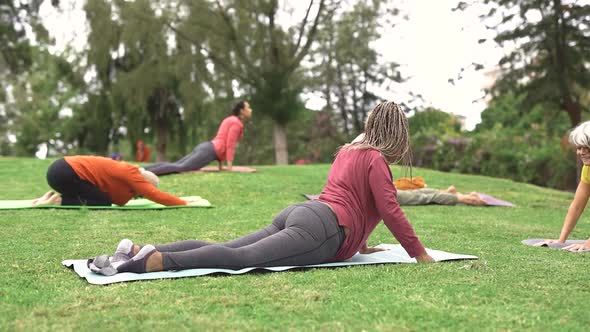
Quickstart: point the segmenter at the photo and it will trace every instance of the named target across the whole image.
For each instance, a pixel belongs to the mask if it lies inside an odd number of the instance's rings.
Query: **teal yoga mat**
[[[167,271],[138,274],[134,273],[119,273],[109,276],[105,276],[91,271],[88,266],[88,259],[68,260],[62,261],[62,265],[72,269],[80,278],[84,278],[89,284],[102,285],[131,281],[176,278],[191,277],[195,277],[213,274],[224,274],[235,275],[242,274],[257,270],[273,272],[280,272],[295,269],[322,268],[332,268],[346,266],[367,265],[397,263],[416,263],[415,259],[409,256],[400,244],[381,244],[376,246],[387,250],[365,255],[357,254],[347,261],[340,262],[301,266],[257,267],[249,267],[239,270],[208,268],[203,268],[175,271]],[[472,260],[479,258],[476,256],[470,255],[456,254],[438,250],[426,249],[429,255],[437,262],[461,260]]]
[[[32,207],[30,203],[34,200],[0,200],[0,210],[29,209],[82,209],[105,210],[137,210],[170,209],[184,208],[207,207],[213,207],[209,201],[198,196],[187,196],[180,199],[189,198],[198,199],[197,204],[193,205],[165,206],[151,201],[147,199],[137,199],[131,200],[124,206],[119,206],[115,205],[109,206],[73,206],[51,205]]]

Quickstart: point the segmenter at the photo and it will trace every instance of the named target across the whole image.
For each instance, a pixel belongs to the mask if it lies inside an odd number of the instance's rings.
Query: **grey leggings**
[[[156,246],[157,250],[162,253],[163,261],[164,270],[178,270],[194,268],[216,268],[239,269],[247,267],[263,267],[293,265],[304,265],[324,263],[336,254],[345,238],[343,228],[339,226],[337,218],[328,206],[316,201],[310,201],[290,206],[276,216],[270,225],[258,231],[235,240],[228,242],[216,244],[193,240],[182,241]]]
[[[397,197],[399,205],[425,205],[430,204],[451,205],[455,205],[459,202],[457,196],[458,195],[434,189],[423,188],[425,189],[405,190],[401,190],[397,191]]]
[[[210,141],[201,143],[189,154],[174,163],[168,162],[161,162],[146,167],[145,169],[152,172],[157,175],[161,175],[198,170],[213,161],[218,159],[213,145]]]

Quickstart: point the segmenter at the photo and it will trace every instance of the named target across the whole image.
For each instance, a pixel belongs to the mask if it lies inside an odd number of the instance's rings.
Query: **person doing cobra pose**
[[[174,162],[160,162],[146,167],[146,170],[150,171],[159,176],[175,173],[194,171],[198,170],[215,160],[219,162],[219,171],[223,170],[223,162],[226,161],[228,167],[224,170],[232,171],[236,144],[240,141],[243,135],[244,126],[243,122],[252,117],[252,109],[247,101],[240,101],[234,107],[231,115],[225,118],[220,125],[216,137],[211,141],[204,142],[197,145],[191,153]]]
[[[367,247],[367,240],[381,219],[408,254],[419,262],[429,262],[434,261],[428,254],[396,200],[396,189],[393,184],[389,164],[407,160],[410,152],[408,123],[403,111],[393,102],[384,102],[375,107],[366,124],[366,136],[358,142],[345,145],[340,148],[330,170],[327,181],[318,201],[309,201],[292,205],[280,212],[268,226],[258,231],[232,241],[221,243],[211,243],[195,240],[189,240],[160,245],[138,245],[127,239],[121,241],[116,250],[113,262],[117,272],[130,272],[141,273],[166,270],[179,270],[195,268],[216,268],[239,269],[246,267],[261,267],[316,264],[347,260],[357,253],[368,254],[382,249]]]

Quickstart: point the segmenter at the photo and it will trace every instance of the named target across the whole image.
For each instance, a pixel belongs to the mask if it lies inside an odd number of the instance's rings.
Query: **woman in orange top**
[[[55,161],[49,168],[47,174],[48,183],[57,193],[50,191],[40,198],[33,201],[32,206],[47,205],[68,205],[109,206],[113,203],[120,206],[124,205],[131,199],[138,196],[142,196],[153,201],[167,206],[178,205],[186,205],[191,203],[170,194],[161,191],[156,188],[159,182],[158,177],[152,173],[143,169],[125,162],[116,161],[109,158],[94,156],[70,156]]]

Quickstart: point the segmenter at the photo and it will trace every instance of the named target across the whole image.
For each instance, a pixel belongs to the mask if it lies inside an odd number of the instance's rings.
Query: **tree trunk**
[[[352,112],[351,112],[355,134],[356,135],[363,131],[359,117],[360,115],[360,111],[358,105],[358,97],[357,93],[358,89],[357,84],[357,78],[351,79],[352,91]],[[354,70],[352,64],[349,64],[350,73],[354,73]]]
[[[567,44],[566,40],[567,28],[565,21],[562,3],[562,0],[554,0],[553,2],[555,31],[554,36],[555,57],[559,69],[559,86],[561,94],[562,106],[568,114],[572,127],[577,126],[581,121],[581,108],[574,96],[574,90],[571,85],[571,73],[569,69],[571,66],[570,60],[567,56]]]
[[[156,134],[157,138],[156,153],[156,158],[157,162],[161,162],[166,160],[166,152],[168,136],[168,122],[164,115],[168,113],[167,111],[168,105],[168,94],[166,89],[160,89],[159,94],[159,109],[156,115]]]
[[[288,157],[287,142],[286,129],[284,125],[275,122],[274,127],[274,138],[275,160],[277,165],[288,165]]]
[[[346,108],[346,97],[342,71],[339,63],[337,63],[336,68],[337,79],[338,95],[338,99],[337,104],[340,109],[340,111],[343,123],[343,127],[344,131],[347,136],[350,134],[348,123],[348,114]]]
[[[581,121],[581,106],[576,102],[572,100],[571,96],[567,95],[563,96],[562,95],[563,103],[562,107],[563,106],[565,110],[568,114],[572,128],[577,126]]]
[[[168,132],[168,127],[166,121],[162,119],[160,119],[157,124],[157,131],[156,136],[157,134],[156,157],[156,161],[161,162],[166,160],[166,152]]]

